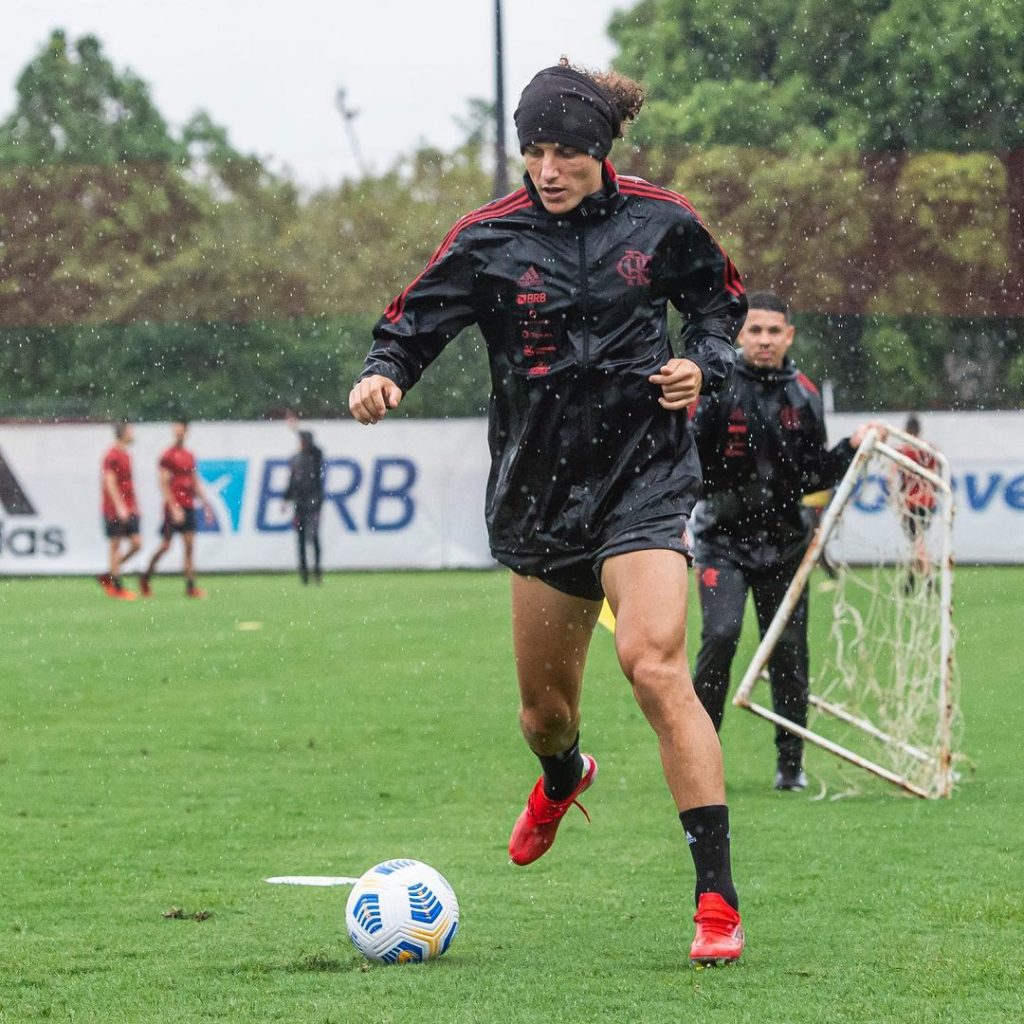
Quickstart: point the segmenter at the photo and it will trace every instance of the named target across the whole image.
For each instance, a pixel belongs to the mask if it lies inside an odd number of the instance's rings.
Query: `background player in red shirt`
[[[102,509],[105,533],[109,542],[109,571],[97,577],[100,585],[109,596],[123,600],[135,600],[136,594],[123,586],[120,574],[122,565],[141,548],[139,514],[133,484],[131,459],[127,447],[135,441],[131,423],[120,423],[114,426],[115,442],[103,456],[101,477]],[[122,551],[122,541],[126,545]]]
[[[207,494],[197,473],[195,456],[184,445],[188,427],[187,419],[172,422],[173,445],[162,453],[158,463],[159,485],[164,501],[164,520],[161,528],[162,542],[153,555],[145,572],[140,579],[140,591],[145,596],[151,596],[151,578],[159,561],[169,548],[174,534],[181,533],[184,545],[184,574],[186,585],[186,596],[194,598],[206,597],[205,592],[196,586],[193,559],[194,540],[196,524],[196,498],[201,502],[207,523],[213,521],[212,507]]]
[[[933,484],[911,473],[896,469],[894,498],[897,503],[903,529],[913,547],[913,562],[903,590],[908,593],[913,591],[919,579],[926,580],[930,577],[931,565],[926,542],[926,534],[936,510],[936,493]],[[938,472],[938,460],[929,452],[910,443],[899,446],[899,452],[925,469]],[[915,414],[911,414],[906,421],[904,428],[906,433],[919,438],[921,429],[920,420]]]

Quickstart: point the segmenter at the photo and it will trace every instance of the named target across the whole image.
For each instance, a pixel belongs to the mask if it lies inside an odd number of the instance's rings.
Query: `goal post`
[[[948,461],[937,449],[911,434],[889,426],[884,441],[878,430],[869,430],[819,522],[807,550],[735,693],[733,704],[786,729],[842,760],[923,798],[947,797],[952,794],[954,730],[958,719],[952,614],[953,557],[952,553],[953,495]],[[827,645],[814,652],[820,664],[810,679],[809,724],[801,726],[753,699],[755,689],[815,567],[825,551],[838,576],[828,585],[833,605]]]

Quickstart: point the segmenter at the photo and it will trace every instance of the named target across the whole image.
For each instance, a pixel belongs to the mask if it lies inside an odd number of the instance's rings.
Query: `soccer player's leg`
[[[194,556],[194,544],[195,534],[194,530],[184,530],[182,534],[184,549],[184,566],[185,588],[186,597],[197,599],[206,598],[206,591],[198,587],[195,581]]]
[[[105,528],[108,539],[108,571],[99,575],[97,580],[104,592],[109,596],[115,598],[117,597],[118,586],[116,581],[119,567],[118,553],[120,545],[120,536],[115,532],[116,526],[116,520],[105,520]]]
[[[313,573],[315,582],[319,585],[322,581],[321,549],[319,533],[320,511],[317,510],[311,514],[309,521],[309,532],[313,551],[314,561],[314,566]]]
[[[99,576],[98,580],[105,593],[112,598],[130,601],[135,599],[136,595],[124,587],[121,578],[121,569],[124,559],[121,550],[122,544],[131,545],[127,535],[128,524],[117,519],[105,520],[105,529],[108,540],[108,572]]]
[[[296,512],[295,524],[297,543],[299,573],[301,584],[308,584],[309,576],[307,557],[307,540],[308,520],[303,514]]]
[[[125,586],[122,577],[124,570],[125,563],[135,555],[141,548],[141,540],[138,530],[138,520],[137,516],[132,516],[124,523],[124,527],[116,555],[117,561],[117,567],[113,577],[118,590],[118,596],[124,600],[135,600],[137,595]]]
[[[654,549],[628,552],[605,559],[601,578],[617,621],[615,638],[617,655],[639,705],[657,735],[664,774],[679,815],[696,869],[696,934],[689,954],[692,963],[723,963],[738,960],[745,942],[738,909],[738,899],[731,875],[729,823],[725,795],[721,747],[714,726],[694,690],[686,659],[686,617],[688,569],[685,557],[679,551]]]
[[[808,589],[804,588],[768,661],[768,668],[774,712],[801,726],[806,726],[809,700],[808,607]],[[774,785],[779,790],[798,791],[807,788],[807,779],[803,767],[803,738],[776,725],[777,766]],[[783,599],[796,568],[792,565],[757,576],[752,586],[760,633],[764,635]]]
[[[151,557],[145,571],[140,575],[139,584],[139,591],[142,596],[147,598],[152,596],[152,589],[151,580],[159,562],[164,555],[169,550],[174,531],[174,527],[169,515],[165,513],[165,518],[160,530],[161,542]]]
[[[562,818],[596,776],[596,761],[579,750],[579,706],[584,666],[592,633],[601,609],[601,601],[577,597],[555,589],[536,578],[512,573],[512,616],[514,651],[521,698],[520,723],[524,738],[541,763],[542,771],[514,827],[509,844],[509,856],[515,864],[525,865],[541,857],[551,846]]]
[[[139,522],[138,518],[133,516],[129,519],[125,541],[124,549],[120,556],[120,565],[122,569],[127,561],[133,558],[141,549],[142,544],[139,529]]]
[[[694,688],[717,730],[721,728],[730,680],[731,667],[740,637],[748,584],[743,571],[735,565],[720,561],[713,564],[697,566],[696,572],[702,616],[702,635],[694,675]]]

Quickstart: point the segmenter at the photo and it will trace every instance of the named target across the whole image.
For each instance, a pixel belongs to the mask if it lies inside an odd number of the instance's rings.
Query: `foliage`
[[[491,183],[481,164],[480,146],[469,144],[448,155],[434,149],[421,149],[383,175],[344,183],[337,189],[319,192],[299,211],[289,241],[290,263],[311,283],[309,300],[318,312],[329,314],[378,312],[420,272],[452,224],[463,214],[487,202]]]
[[[618,67],[650,83],[648,108],[638,123],[633,141],[664,152],[650,161],[665,167],[675,153],[680,172],[689,160],[687,147],[730,147],[740,164],[747,146],[774,155],[781,181],[751,182],[751,203],[736,216],[755,221],[777,204],[783,212],[771,233],[792,250],[824,244],[821,261],[846,281],[839,290],[786,282],[799,306],[832,310],[1024,315],[1024,118],[1024,67],[1014,47],[1024,33],[1024,7],[1015,0],[998,0],[980,7],[969,0],[945,0],[924,6],[912,0],[776,0],[753,7],[735,0],[646,0],[614,17],[610,32],[620,47]],[[833,244],[805,222],[816,210],[848,206],[851,198],[862,206],[868,230],[857,232],[872,251],[867,259],[854,237],[837,263]],[[733,253],[742,268],[764,261],[763,234],[731,225],[750,246]],[[833,178],[805,174],[815,159],[840,160],[847,169]],[[794,202],[807,208],[802,218],[791,218]],[[851,181],[859,163],[860,182]]]
[[[0,161],[14,161],[28,165],[62,163],[110,166],[119,163],[178,162],[185,157],[181,140],[175,140],[151,99],[147,85],[130,71],[118,72],[103,54],[99,40],[89,34],[70,46],[63,31],[54,31],[41,53],[29,63],[17,80],[17,109],[0,127]]]
[[[774,0],[752,7],[731,0],[644,0],[612,19],[620,67],[649,83],[649,101],[617,163],[689,195],[753,287],[779,289],[801,313],[801,358],[811,373],[834,379],[840,404],[940,404],[1015,407],[1024,401],[1019,368],[1024,256],[1024,164],[1017,134],[1024,73],[1008,48],[1024,8],[999,0],[960,20],[965,0],[947,0],[925,11],[897,0]],[[165,123],[141,78],[111,65],[94,36],[72,41],[57,31],[19,77],[15,110],[0,125],[0,415],[105,416],[113,409],[153,417],[184,400],[201,416],[266,416],[291,406],[312,415],[340,414],[380,309],[417,274],[454,220],[490,198],[486,103],[472,103],[462,126],[467,142],[451,153],[420,148],[383,173],[308,195],[233,147],[225,131],[201,110],[178,130]],[[401,415],[464,415],[484,412],[489,384],[481,338],[471,331],[453,345],[403,404]]]
[[[0,330],[0,416],[41,418],[162,420],[186,410],[193,419],[257,419],[293,413],[306,417],[335,417],[346,413],[345,398],[366,354],[374,317],[352,315],[272,321],[103,324]],[[478,334],[471,332],[451,345],[438,373],[430,373],[395,414],[401,416],[471,416],[485,413],[488,388],[486,361]]]
[[[694,200],[740,267],[749,287],[778,289],[802,312],[799,357],[813,373],[833,379],[842,406],[1019,406],[1024,399],[1017,362],[1024,321],[1024,125],[1024,68],[1013,46],[1024,32],[1024,6],[1009,0],[978,6],[967,0],[946,0],[923,6],[911,0],[775,0],[752,7],[735,0],[645,0],[615,15],[609,32],[620,47],[617,67],[649,84],[649,102],[633,133],[638,171],[646,167]]]
[[[1024,31],[1024,8],[1014,0],[994,0],[981,6],[969,0],[942,0],[925,6],[911,0],[771,0],[754,6],[739,0],[645,0],[614,15],[609,32],[619,46],[618,68],[650,84],[650,108],[636,128],[646,142],[671,140],[664,127],[674,105],[683,104],[672,125],[686,132],[675,141],[692,144],[750,145],[781,149],[807,142],[865,150],[894,149],[1004,150],[1024,144],[1024,123],[1017,114],[1024,104],[1024,69],[1015,48]]]

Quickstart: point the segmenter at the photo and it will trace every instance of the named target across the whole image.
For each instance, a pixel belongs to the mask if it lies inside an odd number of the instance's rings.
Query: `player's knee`
[[[523,704],[520,711],[520,723],[523,734],[532,745],[543,745],[546,741],[559,738],[571,732],[574,734],[578,725],[572,709],[567,702],[557,701],[547,701],[543,703]]]
[[[700,703],[684,666],[667,659],[648,658],[639,660],[630,679],[636,701],[648,721],[659,733],[664,729],[669,728],[696,713]]]
[[[670,653],[657,648],[631,649],[619,650],[620,663],[638,698],[643,704],[643,699],[656,700],[680,678],[680,667]]]

